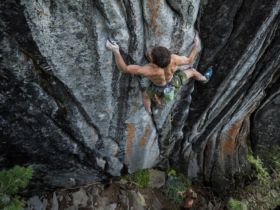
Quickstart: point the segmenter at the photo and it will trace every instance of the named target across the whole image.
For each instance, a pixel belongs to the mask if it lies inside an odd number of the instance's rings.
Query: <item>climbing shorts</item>
[[[157,86],[152,83],[146,88],[146,92],[149,97],[152,98],[153,98],[155,94],[159,97],[164,97],[164,88],[166,88],[168,86],[173,86],[175,90],[174,91],[175,95],[179,90],[180,86],[181,86],[185,84],[187,80],[187,76],[185,72],[181,71],[176,71],[173,76],[172,81],[163,86]]]

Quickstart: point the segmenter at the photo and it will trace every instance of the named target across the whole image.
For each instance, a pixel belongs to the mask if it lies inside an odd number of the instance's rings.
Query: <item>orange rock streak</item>
[[[147,141],[147,137],[152,131],[150,128],[150,122],[146,125],[144,134],[139,143],[139,145],[145,147]]]
[[[133,141],[135,137],[135,132],[137,131],[137,127],[135,127],[135,124],[127,124],[126,133],[127,133],[127,137],[126,152],[126,161],[128,161],[130,157],[131,151],[133,147]]]

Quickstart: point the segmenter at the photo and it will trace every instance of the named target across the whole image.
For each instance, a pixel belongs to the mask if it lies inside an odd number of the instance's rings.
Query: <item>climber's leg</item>
[[[198,81],[206,82],[207,80],[207,78],[201,74],[201,73],[197,71],[193,68],[192,68],[185,70],[182,72],[186,73],[188,79],[192,78]]]
[[[150,97],[147,95],[146,90],[142,92],[142,101],[148,114],[152,113],[151,112],[151,104]]]

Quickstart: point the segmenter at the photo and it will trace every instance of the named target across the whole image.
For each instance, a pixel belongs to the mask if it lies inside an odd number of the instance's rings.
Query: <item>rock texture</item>
[[[280,123],[280,82],[276,83],[270,88],[269,93],[264,101],[255,113],[252,119],[252,127],[251,134],[254,141],[252,145],[253,149],[257,149],[257,145],[263,145],[269,147],[272,145],[280,145],[280,131],[279,127]]]
[[[33,165],[36,172],[27,192],[38,192],[59,187],[71,187],[97,181],[126,172],[134,172],[141,169],[156,166],[167,167],[169,158],[171,167],[188,173],[189,178],[200,178],[210,185],[221,195],[228,193],[240,184],[235,178],[236,173],[247,170],[246,153],[248,145],[247,140],[251,140],[252,144],[279,144],[279,118],[274,116],[279,116],[279,70],[280,26],[280,4],[278,0],[239,0],[235,1],[209,0],[196,1],[184,0],[124,0],[120,1],[106,0],[83,1],[43,0],[34,1],[24,0],[3,0],[0,4],[0,77],[0,168],[9,168],[15,165]],[[205,85],[190,80],[179,92],[173,101],[168,103],[163,100],[161,106],[153,102],[153,117],[147,115],[141,101],[141,91],[150,83],[146,79],[133,75],[123,74],[117,69],[111,52],[105,48],[105,40],[109,37],[120,45],[122,54],[127,64],[145,65],[147,61],[146,55],[156,44],[168,47],[172,52],[181,55],[188,55],[193,44],[195,28],[200,32],[201,38],[197,56],[193,66],[203,73],[209,65],[213,66],[214,74],[209,83]],[[191,4],[195,7],[192,12],[189,8]],[[179,69],[189,68],[184,66]]]
[[[161,194],[161,191],[150,188],[140,189],[130,185],[132,183],[122,184],[118,181],[114,181],[108,188],[100,183],[96,183],[90,186],[83,186],[83,188],[78,187],[74,189],[66,189],[49,194],[43,194],[40,199],[36,196],[30,198],[26,198],[27,201],[24,210],[53,210],[57,209],[70,210],[123,210],[132,209],[137,210],[144,209],[142,210],[150,209],[163,210],[169,208],[163,208],[166,203],[162,203],[165,199]],[[53,199],[54,195],[57,195],[57,199]],[[157,198],[156,194],[161,195],[159,198]],[[196,203],[193,205],[197,206]]]

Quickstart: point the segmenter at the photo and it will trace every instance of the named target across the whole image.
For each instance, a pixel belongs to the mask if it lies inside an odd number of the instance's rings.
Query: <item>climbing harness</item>
[[[192,12],[193,14],[194,7],[192,3],[192,1],[190,1],[190,5],[189,3],[187,14],[188,14],[186,23],[185,27],[186,29],[190,29],[191,27],[191,25],[193,21]]]
[[[174,93],[175,89],[172,83],[174,78],[173,76],[172,80],[165,85],[163,86],[157,86],[153,84],[152,83],[152,88],[153,88],[152,92],[155,98],[155,99],[160,106],[161,104],[161,103],[158,97],[162,97],[162,96],[164,97],[166,101],[172,101],[174,98]]]

